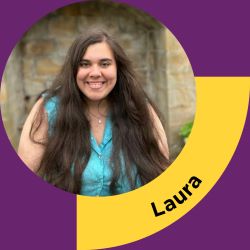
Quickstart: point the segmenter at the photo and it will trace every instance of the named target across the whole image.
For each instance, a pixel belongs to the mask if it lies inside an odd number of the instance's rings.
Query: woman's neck
[[[108,102],[107,100],[95,101],[89,101],[88,99],[87,105],[88,103],[88,108],[87,112],[90,114],[98,116],[107,116],[109,108]]]

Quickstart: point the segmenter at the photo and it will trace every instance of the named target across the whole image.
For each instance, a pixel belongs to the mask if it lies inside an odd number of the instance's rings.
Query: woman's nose
[[[90,76],[93,77],[97,77],[101,76],[101,72],[100,68],[96,65],[93,65],[91,68],[90,72]]]

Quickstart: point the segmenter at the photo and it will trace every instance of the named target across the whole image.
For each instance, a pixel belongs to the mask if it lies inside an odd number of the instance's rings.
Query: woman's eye
[[[111,64],[108,62],[102,62],[101,64],[102,68],[103,66],[104,68],[109,66]]]
[[[80,67],[87,68],[90,64],[87,62],[80,62]]]

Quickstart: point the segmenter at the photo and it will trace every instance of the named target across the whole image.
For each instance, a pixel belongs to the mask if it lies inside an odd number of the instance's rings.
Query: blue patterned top
[[[82,185],[80,193],[81,195],[92,196],[109,196],[113,194],[110,191],[110,185],[112,177],[112,170],[110,164],[110,160],[112,152],[112,122],[109,116],[106,119],[106,121],[103,138],[101,144],[98,145],[91,131],[90,137],[91,141],[91,155],[86,167],[82,175]],[[57,107],[59,103],[58,97],[51,97],[45,104],[45,109],[47,113],[48,117],[49,129],[49,136],[53,131],[53,124],[55,120],[57,112]],[[129,181],[125,173],[125,169],[123,157],[121,157],[121,172],[120,176],[116,185],[115,193],[119,194],[131,191]],[[136,187],[141,187],[141,182],[139,177],[137,177],[136,182]],[[136,167],[135,166],[133,173],[135,178],[137,172]]]

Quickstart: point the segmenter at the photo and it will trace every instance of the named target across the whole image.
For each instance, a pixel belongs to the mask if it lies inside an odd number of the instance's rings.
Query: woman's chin
[[[99,102],[105,99],[107,97],[103,96],[99,96],[101,95],[97,96],[86,96],[87,101],[92,103],[97,102]]]

